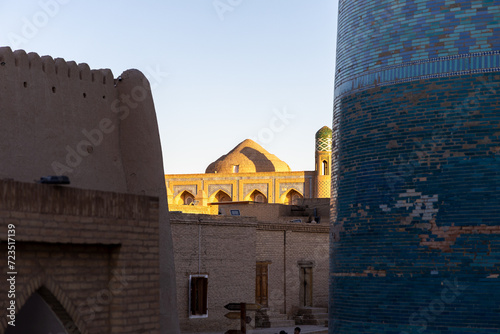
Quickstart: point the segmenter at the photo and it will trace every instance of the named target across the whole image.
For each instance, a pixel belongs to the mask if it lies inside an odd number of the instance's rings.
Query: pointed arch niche
[[[290,189],[283,197],[283,204],[290,205],[295,205],[299,204],[300,200],[303,199],[303,195],[298,192],[298,191],[294,189]]]
[[[26,301],[16,316],[15,326],[8,326],[4,334],[45,334],[49,333],[66,334],[81,334],[71,317],[66,311],[62,305],[48,289],[42,286],[31,295]]]
[[[260,191],[256,189],[255,188],[244,200],[251,201],[258,203],[267,203],[268,201],[266,196]]]
[[[232,200],[229,194],[222,190],[219,190],[213,194],[210,198],[209,202],[215,203],[218,202],[231,202]]]
[[[184,191],[176,197],[174,203],[178,205],[189,205],[194,204],[195,198],[195,196],[190,192],[186,190]]]

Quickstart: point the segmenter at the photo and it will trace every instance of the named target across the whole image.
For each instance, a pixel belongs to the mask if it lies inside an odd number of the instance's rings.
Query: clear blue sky
[[[110,68],[116,78],[128,68],[137,68],[147,75],[153,86],[153,95],[158,118],[166,173],[203,173],[208,164],[220,157],[246,138],[254,139],[270,152],[285,161],[296,171],[314,169],[314,133],[325,124],[331,127],[332,119],[336,32],[338,0],[169,0],[165,1],[93,0],[84,1],[70,0],[22,0],[0,2],[0,45],[89,64],[91,68]]]

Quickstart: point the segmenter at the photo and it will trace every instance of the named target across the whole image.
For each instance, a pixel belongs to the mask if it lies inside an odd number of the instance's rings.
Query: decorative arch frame
[[[224,194],[232,200],[232,198],[226,191],[222,189],[219,189],[213,193],[209,198],[208,202],[211,203],[216,203],[216,201],[215,200],[218,194],[222,193]]]
[[[78,309],[71,301],[60,287],[49,277],[43,274],[31,278],[25,286],[26,290],[18,295],[16,307],[16,315],[21,310],[31,296],[40,290],[39,294],[49,306],[66,328],[65,320],[69,320],[77,327],[70,333],[75,334],[88,334],[88,331],[82,318],[78,313]],[[6,321],[2,321],[0,325],[2,332],[6,332],[7,326]],[[54,309],[54,306],[58,306],[62,306],[62,310]],[[54,305],[54,303],[58,303],[60,305]]]
[[[266,195],[264,194],[259,190],[255,188],[249,192],[247,196],[245,196],[244,201],[252,201],[252,197],[255,197],[258,193],[258,195],[262,195],[264,199],[264,202],[261,203],[268,203],[268,199]]]
[[[181,198],[185,195],[183,194],[189,194],[193,199],[193,201],[196,197],[191,191],[187,190],[184,190],[181,192],[174,198],[173,203],[177,205],[184,205],[184,200]]]
[[[289,194],[295,192],[299,195],[300,195],[301,200],[302,198],[303,200],[304,196],[301,192],[294,188],[290,188],[284,193],[280,196],[280,203],[284,204],[288,204],[286,203],[288,196],[289,198]],[[287,203],[290,205],[293,203]]]

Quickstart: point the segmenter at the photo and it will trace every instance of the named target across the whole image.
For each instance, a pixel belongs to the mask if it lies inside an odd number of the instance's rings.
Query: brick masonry
[[[171,221],[176,269],[177,293],[179,320],[182,331],[222,331],[238,327],[239,322],[235,320],[229,320],[223,316],[228,312],[223,306],[229,303],[248,302],[252,304],[255,300],[255,234],[256,222],[250,218],[240,218],[195,214],[171,213]],[[189,318],[188,306],[189,302],[189,275],[204,274],[208,275],[208,318]]]
[[[301,223],[280,223],[276,221],[260,222],[254,217],[239,217],[176,213],[171,212],[171,222],[176,268],[178,310],[180,317],[181,330],[187,332],[222,331],[239,328],[238,321],[225,319],[224,314],[228,312],[224,307],[228,302],[255,302],[256,262],[269,262],[268,284],[269,308],[270,313],[292,316],[299,306],[299,262],[308,262],[313,264],[313,306],[326,307],[328,302],[328,249],[329,227],[325,224],[321,225]],[[188,286],[189,276],[195,274],[208,274],[208,318],[188,318]],[[255,313],[248,314],[254,319]]]
[[[498,97],[500,86],[500,72],[496,57],[499,53],[500,7],[492,1],[438,1],[404,0],[400,1],[340,1],[339,36],[333,129],[334,135],[332,187],[336,198],[332,206],[330,300],[330,333],[500,333],[500,233],[498,197],[500,186],[500,104]]]
[[[43,286],[62,305],[67,316],[65,324],[67,328],[78,328],[79,333],[159,333],[160,306],[159,301],[159,237],[158,198],[133,195],[9,181],[0,181],[0,216],[2,255],[7,259],[7,224],[14,224],[16,232],[16,298],[17,312],[32,294]],[[8,300],[5,296],[1,299],[0,332],[4,333],[7,325],[6,310]],[[6,279],[0,281],[0,292],[8,291]],[[2,273],[8,272],[6,260],[1,265]]]
[[[313,227],[306,229],[299,229],[292,225],[283,224],[279,227],[272,225],[260,224],[257,233],[257,261],[270,262],[268,267],[269,273],[269,306],[273,313],[286,314],[291,317],[300,306],[300,272],[301,264],[312,264],[313,292],[313,306],[326,308],[328,304],[328,292],[326,288],[328,284],[328,236],[326,227]]]

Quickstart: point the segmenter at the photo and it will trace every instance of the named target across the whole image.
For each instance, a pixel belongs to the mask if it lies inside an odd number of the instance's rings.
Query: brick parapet
[[[16,212],[12,214],[22,216],[28,213],[36,213],[52,215],[59,215],[85,217],[95,217],[121,219],[150,219],[152,215],[158,215],[158,199],[154,197],[84,189],[42,184],[33,184],[4,180],[0,180],[0,210]]]
[[[188,213],[170,212],[170,224],[188,224],[205,225],[224,226],[247,227],[256,227],[257,225],[256,219],[253,217],[242,217],[220,216],[204,214],[192,214]]]
[[[315,233],[329,233],[330,227],[326,225],[319,225],[303,223],[259,223],[257,226],[257,230],[264,231],[289,231],[294,232]]]

